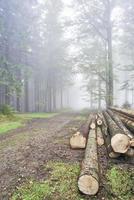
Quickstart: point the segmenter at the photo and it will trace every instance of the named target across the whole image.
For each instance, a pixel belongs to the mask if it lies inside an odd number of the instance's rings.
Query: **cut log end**
[[[74,134],[70,139],[70,145],[72,149],[85,149],[86,145],[86,138],[81,135],[80,132],[78,132]]]
[[[130,146],[133,147],[134,147],[134,138],[130,140]]]
[[[93,176],[89,175],[84,175],[80,177],[78,183],[79,190],[83,193],[89,195],[94,195],[98,192],[99,188],[99,184],[98,182]]]
[[[100,126],[101,126],[103,122],[101,121],[103,120],[99,119],[97,121],[97,125]]]
[[[123,153],[127,152],[128,149],[130,145],[130,140],[128,136],[124,134],[119,134],[121,133],[114,135],[111,140],[111,145],[114,151],[118,153]]]
[[[91,130],[92,129],[95,129],[96,127],[96,125],[93,121],[90,125]]]

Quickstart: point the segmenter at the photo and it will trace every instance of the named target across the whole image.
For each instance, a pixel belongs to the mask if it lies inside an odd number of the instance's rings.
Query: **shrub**
[[[6,104],[2,105],[0,107],[0,113],[7,116],[13,116],[14,111],[12,107]]]

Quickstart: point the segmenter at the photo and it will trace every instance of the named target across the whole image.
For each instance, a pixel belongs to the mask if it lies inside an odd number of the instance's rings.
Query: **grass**
[[[13,116],[11,116],[7,117],[9,116],[0,115],[0,134],[3,134],[9,131],[20,127],[24,125],[26,121],[34,118],[50,118],[58,114],[56,113],[26,113],[22,114],[16,114]]]
[[[23,119],[27,119],[40,118],[49,118],[53,117],[59,113],[24,113],[22,114],[16,114],[15,116]]]
[[[79,174],[80,170],[79,164],[69,164],[61,162],[48,162],[47,167],[46,165],[45,170],[49,171],[50,175],[48,179],[44,182],[30,181],[24,185],[19,188],[18,189],[13,195],[11,199],[12,200],[17,200],[21,199],[26,200],[43,200],[41,199],[48,200],[84,200],[83,196],[78,192],[77,183],[77,178]]]
[[[111,199],[109,200],[132,200],[134,196],[133,195],[132,189],[134,185],[134,174],[131,172],[124,169],[120,168],[116,166],[113,166],[109,171],[108,169],[107,176],[107,181],[109,188],[109,194],[111,194],[109,198]]]
[[[8,131],[15,129],[21,126],[22,126],[22,122],[20,121],[6,121],[8,122],[4,122],[0,123],[0,134],[5,133]]]
[[[79,120],[84,121],[88,118],[87,117],[82,115],[80,115],[76,117],[75,120]]]

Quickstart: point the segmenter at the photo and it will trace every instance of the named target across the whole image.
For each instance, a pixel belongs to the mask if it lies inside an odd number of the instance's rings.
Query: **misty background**
[[[134,107],[134,42],[133,38],[134,32],[134,0],[123,0],[58,0],[1,0],[0,3],[0,105],[6,104],[14,107],[17,111],[26,112],[52,112],[66,108],[80,109],[86,107],[93,109],[99,109],[114,105],[128,107]]]

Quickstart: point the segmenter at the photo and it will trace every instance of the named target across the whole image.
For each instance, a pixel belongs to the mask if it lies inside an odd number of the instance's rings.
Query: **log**
[[[118,116],[119,115],[117,115],[110,110],[107,110],[108,113],[111,117],[116,123],[119,127],[120,129],[124,131],[124,134],[128,135],[128,137],[132,139],[133,137],[133,136],[130,131],[126,128],[121,120]]]
[[[134,118],[128,116],[119,112],[113,111],[115,113],[120,117],[126,118],[126,119],[131,121],[134,122]]]
[[[90,129],[95,129],[96,127],[96,116],[94,115],[92,115],[92,121],[91,119]]]
[[[113,120],[107,112],[104,112],[105,117],[109,127],[109,130],[111,138],[111,145],[113,149],[114,152],[119,153],[123,153],[127,152],[128,148],[129,150],[130,142],[130,138],[125,134],[124,133]]]
[[[104,140],[101,129],[100,128],[99,126],[97,129],[97,144],[100,146],[104,145]]]
[[[121,113],[133,118],[134,118],[134,110],[126,109],[118,108],[114,107],[110,107],[110,109]]]
[[[134,147],[134,138],[130,140],[130,146],[133,147]]]
[[[81,171],[78,181],[78,187],[81,192],[88,195],[94,195],[98,192],[99,188],[99,170],[98,163],[97,148],[96,137],[96,133],[94,129],[91,129],[89,134],[86,148],[84,160],[83,159]]]
[[[129,148],[127,152],[126,151],[125,155],[130,157],[134,157],[134,148]]]
[[[104,139],[105,146],[106,146],[108,156],[111,158],[118,158],[120,155],[120,153],[118,153],[114,152],[111,146],[111,142],[109,132],[108,134],[108,129],[104,123],[103,124],[101,128]]]
[[[96,117],[96,122],[98,126],[101,126],[103,122],[102,117],[100,113],[98,113]]]
[[[103,135],[107,136],[108,132],[108,127],[104,116],[101,112],[101,117],[103,122],[103,126],[102,124],[101,128]]]
[[[124,117],[120,116],[121,121],[122,121],[127,128],[133,133],[134,133],[134,122]]]
[[[76,132],[70,139],[70,147],[73,149],[85,149],[86,145],[86,139],[80,132]]]
[[[90,114],[85,124],[81,127],[79,131],[80,131],[81,134],[87,139],[88,139],[89,130],[91,122],[93,116],[94,115]]]
[[[85,124],[80,127],[79,131],[76,132],[70,139],[70,147],[73,149],[85,149],[88,136],[89,131],[89,127],[92,119],[92,114],[90,115],[89,116]]]
[[[134,136],[134,118],[128,116],[124,114],[120,113],[116,111],[113,112],[116,113],[119,117],[123,123],[127,128],[128,129],[131,131],[131,134],[134,138],[133,134]],[[130,122],[130,126],[129,124]]]

